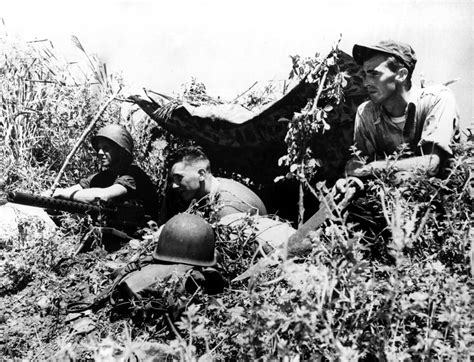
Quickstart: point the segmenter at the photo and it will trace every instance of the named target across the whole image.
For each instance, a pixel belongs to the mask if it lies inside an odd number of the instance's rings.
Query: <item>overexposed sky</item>
[[[195,77],[206,85],[209,94],[230,100],[257,81],[262,82],[287,78],[291,65],[289,55],[311,56],[317,51],[326,52],[342,33],[341,48],[350,54],[354,43],[372,44],[379,40],[391,38],[410,43],[417,53],[418,61],[414,77],[416,83],[421,73],[431,82],[438,83],[457,78],[462,78],[451,86],[457,98],[464,128],[474,124],[473,107],[474,97],[473,14],[474,2],[470,0],[403,0],[353,1],[345,0],[321,1],[311,0],[273,1],[242,0],[238,1],[182,0],[169,1],[147,0],[85,0],[81,1],[53,0],[0,0],[0,17],[4,20],[8,36],[29,40],[48,38],[72,60],[82,55],[72,46],[71,35],[76,35],[88,52],[96,54],[104,60],[112,70],[122,72],[126,82],[138,89],[144,87],[163,93],[171,94],[180,90],[182,84]]]

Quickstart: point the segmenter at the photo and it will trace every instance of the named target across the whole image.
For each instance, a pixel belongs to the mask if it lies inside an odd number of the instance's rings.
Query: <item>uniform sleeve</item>
[[[459,115],[455,99],[453,93],[447,87],[443,87],[437,94],[431,93],[425,94],[421,101],[432,103],[427,105],[427,112],[419,146],[421,146],[426,143],[433,143],[443,150],[452,155],[451,145],[453,140],[459,131]]]
[[[369,118],[369,112],[366,111],[364,105],[361,105],[358,109],[356,113],[354,135],[354,142],[356,147],[362,154],[362,156],[366,156],[370,158],[369,159],[374,157],[376,153],[374,138],[371,131],[369,127],[371,120],[367,118]],[[372,119],[372,125],[374,123]]]
[[[129,192],[135,192],[137,189],[137,183],[135,177],[132,175],[121,175],[115,180],[114,184],[118,184],[124,186],[127,190]]]
[[[79,185],[84,189],[87,189],[91,187],[91,182],[92,178],[96,175],[91,175],[90,177],[84,178],[79,181]]]

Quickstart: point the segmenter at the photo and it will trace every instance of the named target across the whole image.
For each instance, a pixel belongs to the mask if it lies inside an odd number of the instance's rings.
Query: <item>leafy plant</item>
[[[285,139],[287,146],[287,154],[278,159],[279,165],[289,166],[289,172],[284,176],[277,177],[275,181],[294,178],[299,181],[299,225],[303,224],[304,210],[304,188],[310,179],[321,165],[320,160],[313,158],[310,146],[310,142],[313,136],[330,128],[326,121],[327,115],[341,100],[343,96],[343,88],[347,83],[345,73],[340,70],[338,64],[338,55],[339,51],[337,45],[324,57],[320,57],[318,53],[314,58],[302,59],[298,56],[292,57],[293,67],[289,78],[298,77],[316,86],[317,90],[314,99],[309,99],[307,104],[300,112],[296,112],[288,125],[288,129]]]
[[[287,260],[284,246],[271,252],[258,243],[254,216],[247,216],[239,224],[221,225],[211,218],[223,273],[231,283],[224,293],[211,296],[198,289],[192,295],[184,291],[182,278],[176,276],[156,285],[168,312],[156,318],[129,318],[113,315],[111,306],[79,315],[68,313],[68,304],[94,297],[113,282],[112,271],[152,251],[158,237],[156,226],[144,229],[140,240],[134,240],[113,255],[97,250],[71,257],[82,227],[74,218],[63,219],[64,228],[49,234],[42,224],[31,219],[19,220],[19,236],[3,243],[0,248],[0,329],[4,338],[0,348],[2,355],[9,359],[104,360],[150,360],[154,359],[211,360],[287,359],[300,360],[467,360],[472,352],[472,313],[470,289],[472,275],[473,153],[472,139],[458,146],[449,171],[443,179],[425,177],[421,174],[397,184],[394,179],[395,169],[374,175],[355,210],[336,209],[333,217],[310,235],[312,250],[305,258]],[[3,169],[2,188],[7,190],[20,188],[35,191],[47,189],[72,145],[98,107],[98,80],[72,71],[70,64],[61,63],[52,50],[45,56],[31,45],[13,44],[2,39],[2,57],[6,64],[0,68],[1,103],[0,108],[0,165]],[[328,104],[336,101],[345,78],[337,70],[337,51],[325,59],[307,60],[295,59],[295,74],[304,75],[320,66],[312,81],[322,86],[321,103],[314,100],[292,121],[287,159],[290,170],[307,188],[311,174],[317,171],[317,163],[307,151],[304,132],[322,132]],[[182,142],[143,120],[136,122],[132,112],[120,118],[121,103],[113,102],[103,117],[102,122],[120,121],[130,129],[136,142],[136,160],[164,187],[163,165],[168,152]],[[71,184],[94,168],[91,150],[86,143],[67,170],[63,183]],[[319,183],[312,192],[336,205],[325,183]],[[198,102],[205,102],[205,88],[196,82],[190,89],[199,95]],[[81,317],[88,328],[81,330]],[[387,162],[402,155],[402,151]]]

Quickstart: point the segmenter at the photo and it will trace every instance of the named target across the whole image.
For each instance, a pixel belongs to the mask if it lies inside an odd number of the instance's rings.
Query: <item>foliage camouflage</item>
[[[288,124],[299,124],[291,121],[298,114],[315,112],[319,109],[318,118],[324,120],[325,128],[318,127],[323,124],[322,120],[310,124],[317,125],[308,137],[309,148],[315,164],[309,178],[313,181],[325,179],[332,183],[342,174],[345,160],[349,157],[349,147],[352,141],[353,126],[356,108],[368,96],[362,84],[362,76],[361,69],[350,56],[336,48],[327,59],[331,62],[329,77],[323,93],[316,107],[311,101],[316,95],[319,85],[319,74],[312,74],[324,58],[318,55],[311,58],[292,57],[293,65],[290,75],[294,85],[285,90],[283,95],[272,95],[276,99],[271,102],[265,101],[260,93],[260,102],[250,93],[248,98],[242,102],[245,107],[253,105],[253,112],[248,112],[248,120],[237,124],[232,122],[231,117],[242,112],[242,107],[226,108],[222,109],[223,102],[207,96],[205,87],[194,80],[185,90],[182,96],[175,99],[152,97],[155,92],[148,92],[149,100],[139,96],[131,96],[132,100],[163,128],[181,139],[190,139],[203,147],[212,161],[213,168],[223,174],[235,173],[251,180],[269,211],[282,217],[294,220],[296,215],[295,200],[298,200],[297,185],[294,180],[288,180],[275,184],[273,179],[292,170],[290,161],[279,163],[278,160],[288,153],[291,143],[298,143],[288,135]],[[192,115],[188,109],[188,104],[198,107],[206,106],[200,115]],[[287,198],[274,198],[275,193],[291,195]],[[315,200],[307,197],[307,202],[313,204],[311,210],[315,208]],[[343,102],[339,102],[342,98],[341,89],[343,85],[344,91]],[[264,92],[264,96],[270,97],[270,94]],[[303,150],[306,146],[298,144]],[[335,95],[337,88],[340,94]]]
[[[304,258],[287,260],[283,249],[264,256],[252,229],[253,219],[249,216],[246,227],[219,226],[212,220],[226,278],[233,281],[225,292],[215,296],[182,294],[182,278],[174,277],[166,283],[157,283],[158,296],[170,305],[167,316],[149,320],[140,311],[140,305],[128,316],[117,315],[109,305],[93,313],[77,316],[66,313],[68,303],[93,297],[110,285],[112,270],[151,252],[157,239],[155,227],[144,229],[142,238],[131,242],[117,253],[107,254],[99,249],[71,258],[80,234],[82,222],[69,216],[64,218],[62,229],[47,234],[39,220],[18,219],[20,232],[17,239],[0,239],[0,347],[3,358],[64,360],[91,359],[147,360],[171,358],[186,360],[231,359],[291,359],[467,360],[472,352],[472,312],[470,292],[473,195],[472,172],[474,149],[472,140],[459,146],[449,174],[443,179],[418,177],[396,188],[392,180],[393,170],[377,175],[369,185],[364,198],[365,216],[378,217],[380,230],[371,228],[340,210],[321,228],[311,235],[313,250]],[[74,85],[60,83],[49,70],[52,62],[38,56],[34,47],[4,42],[2,49],[10,63],[1,67],[2,106],[1,142],[3,190],[19,189],[35,191],[47,189],[74,141],[98,108],[100,101],[94,80]],[[132,130],[137,143],[137,158],[141,166],[158,170],[152,175],[164,182],[160,168],[169,148],[183,141],[146,122],[135,125],[127,115],[120,120],[119,103],[114,103],[104,117],[103,122],[119,121]],[[71,183],[93,167],[91,150],[86,144],[69,167],[63,183]],[[313,186],[319,196],[332,197],[324,182]],[[247,279],[236,278],[252,266],[254,273]],[[150,142],[149,130],[156,132],[157,138]],[[46,150],[39,158],[33,149]]]

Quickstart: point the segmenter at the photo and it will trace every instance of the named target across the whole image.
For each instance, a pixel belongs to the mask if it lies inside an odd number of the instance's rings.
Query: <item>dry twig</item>
[[[106,102],[99,110],[91,122],[84,131],[79,139],[76,143],[71,151],[68,155],[55,180],[52,186],[50,192],[52,196],[55,190],[58,186],[61,178],[62,177],[67,166],[78,149],[84,141],[87,136],[92,130],[102,114],[108,106],[117,96],[121,90],[121,86],[117,90]]]

